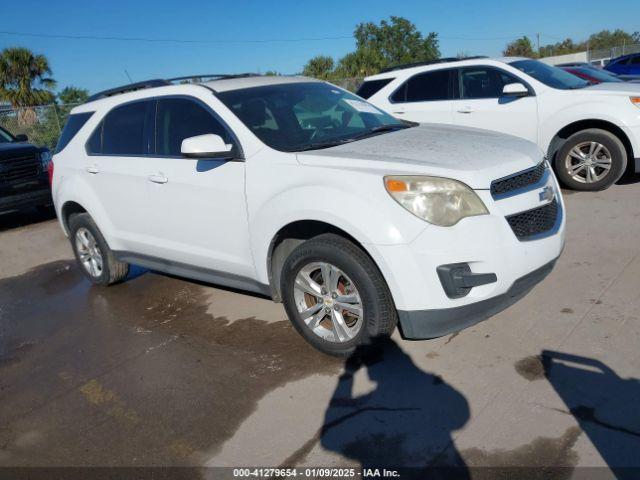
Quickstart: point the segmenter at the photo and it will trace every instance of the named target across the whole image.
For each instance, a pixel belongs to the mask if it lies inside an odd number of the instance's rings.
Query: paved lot
[[[0,466],[130,465],[261,466],[401,465],[454,464],[472,466],[564,466],[545,478],[568,478],[576,466],[640,466],[640,184],[636,181],[597,194],[575,193],[565,196],[568,206],[568,241],[554,272],[519,304],[475,327],[435,341],[405,342],[397,334],[383,352],[348,364],[316,353],[299,338],[286,320],[282,307],[264,299],[139,270],[128,282],[107,289],[90,287],[71,260],[71,251],[55,220],[0,216]],[[473,477],[482,477],[484,470],[472,470]]]

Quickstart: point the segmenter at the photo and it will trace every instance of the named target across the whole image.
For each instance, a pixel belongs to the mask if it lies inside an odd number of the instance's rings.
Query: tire
[[[610,132],[599,129],[588,129],[573,134],[568,138],[557,152],[555,160],[555,171],[560,181],[568,188],[580,191],[597,191],[607,189],[612,185],[624,174],[627,164],[627,154],[624,146],[620,139]],[[589,166],[579,167],[581,162],[597,162],[591,164],[592,172]],[[569,167],[581,169],[574,174],[569,171]],[[595,155],[590,155],[591,149],[595,145]],[[602,165],[610,165],[608,170]]]
[[[388,287],[376,264],[360,248],[344,238],[334,234],[323,234],[306,241],[295,248],[284,262],[280,286],[285,309],[296,330],[315,348],[326,354],[342,357],[350,356],[360,346],[369,345],[373,340],[390,336],[397,325],[397,313]],[[324,289],[324,277],[332,278],[335,288]],[[306,279],[314,280],[315,284],[307,283]],[[346,329],[338,326],[346,325]],[[354,312],[360,310],[360,315]]]
[[[93,284],[106,286],[117,283],[125,279],[129,270],[129,263],[118,261],[99,230],[89,214],[85,213],[73,214],[69,220],[69,236],[76,260],[81,271]],[[97,270],[96,265],[100,263],[96,259],[101,259],[101,268]]]

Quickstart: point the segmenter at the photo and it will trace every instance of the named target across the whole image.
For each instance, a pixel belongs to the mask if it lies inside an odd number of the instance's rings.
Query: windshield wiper
[[[340,139],[342,140],[337,140],[322,142],[315,142],[307,144],[293,150],[299,152],[302,151],[321,149],[328,148],[344,144],[344,143],[348,143],[351,139]]]
[[[353,136],[347,138],[343,138],[339,140],[331,140],[324,142],[318,142],[310,143],[296,149],[295,151],[303,151],[328,148],[340,145],[373,136],[378,134],[411,127],[411,125],[399,124],[387,124],[377,126]]]

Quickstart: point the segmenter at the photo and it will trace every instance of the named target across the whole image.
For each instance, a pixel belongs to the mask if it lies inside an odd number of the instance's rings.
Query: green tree
[[[607,49],[619,46],[632,44],[637,42],[637,38],[634,38],[634,35],[628,33],[620,29],[617,29],[613,31],[605,30],[592,34],[587,41],[589,50]]]
[[[387,65],[382,56],[377,52],[368,48],[360,48],[353,52],[349,53],[340,59],[334,72],[334,76],[340,78],[348,78],[363,77],[377,73]]]
[[[303,69],[302,74],[306,76],[323,79],[329,79],[333,73],[334,65],[334,60],[330,56],[319,55],[309,60],[305,65]]]
[[[632,38],[635,44],[636,43],[640,43],[640,31],[637,31],[632,34]]]
[[[383,20],[378,24],[368,22],[357,25],[354,34],[356,41],[356,52],[363,50],[368,53],[361,54],[360,58],[366,58],[375,64],[385,66],[417,62],[440,58],[439,44],[436,33],[432,32],[425,37],[412,22],[402,17],[391,16],[389,21]]]
[[[89,94],[88,90],[71,86],[68,86],[58,93],[57,98],[60,103],[64,105],[71,104],[78,104],[86,102],[89,98]]]
[[[516,56],[534,58],[537,56],[534,51],[532,44],[530,40],[526,35],[513,41],[508,44],[503,52],[504,56]]]
[[[25,48],[7,48],[0,52],[0,99],[10,102],[14,108],[38,105],[49,103],[54,100],[54,94],[49,90],[55,86],[55,82],[50,76],[52,72],[47,59],[44,55],[36,54]]]

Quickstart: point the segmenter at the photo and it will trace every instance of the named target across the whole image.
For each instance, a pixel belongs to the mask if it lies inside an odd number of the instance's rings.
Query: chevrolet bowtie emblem
[[[555,195],[554,189],[550,186],[546,186],[539,194],[539,197],[540,201],[550,201],[554,199]]]

